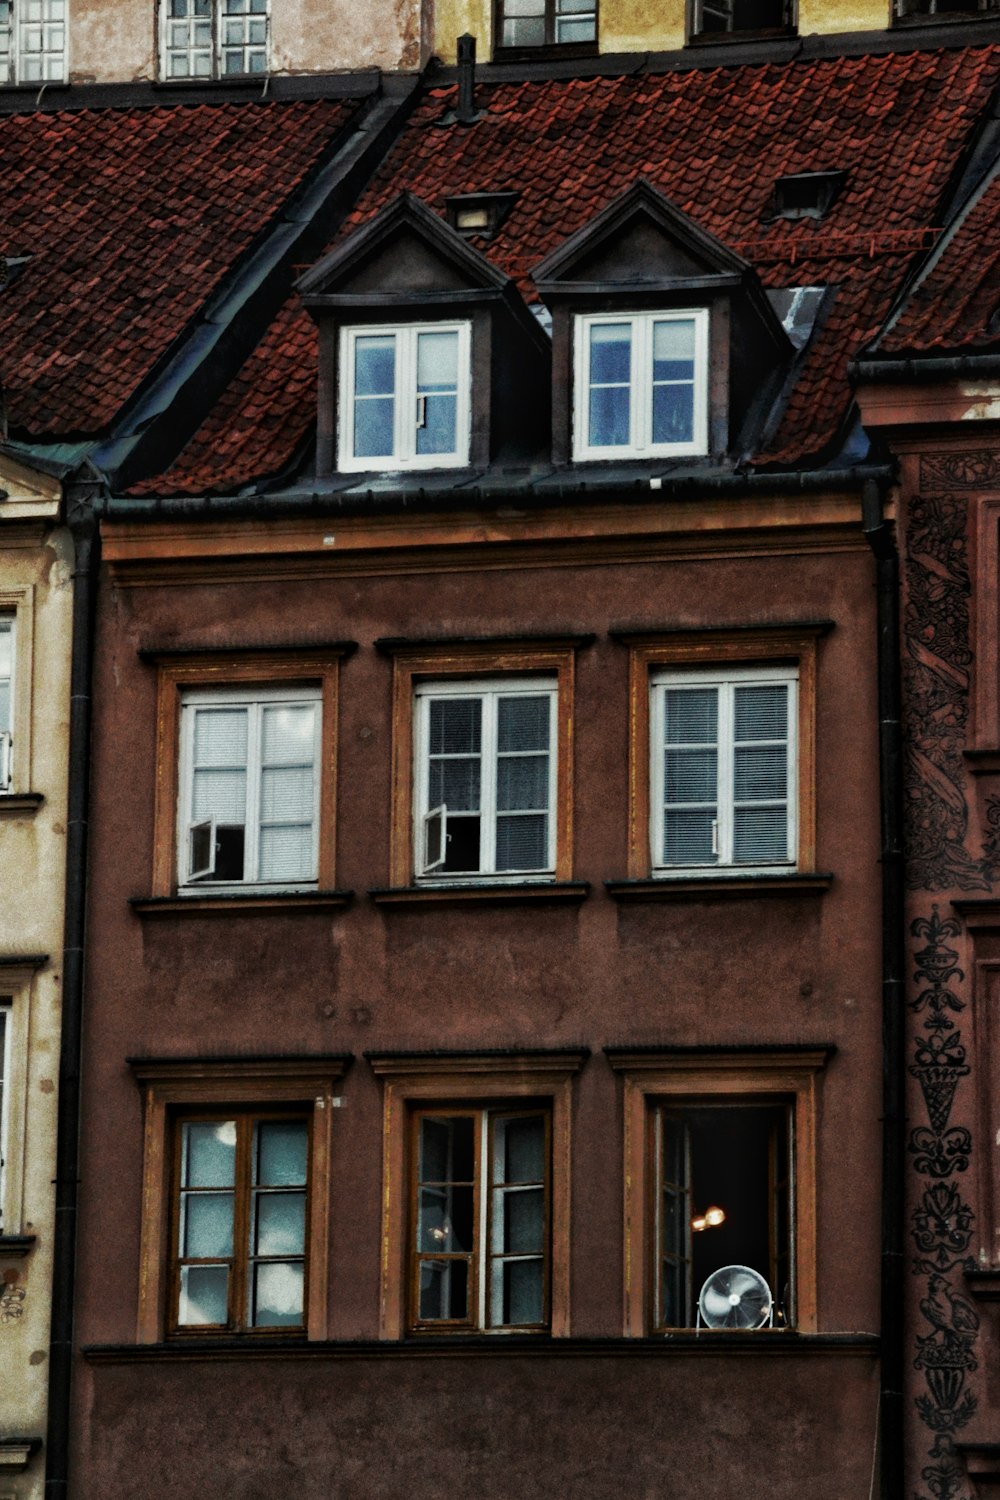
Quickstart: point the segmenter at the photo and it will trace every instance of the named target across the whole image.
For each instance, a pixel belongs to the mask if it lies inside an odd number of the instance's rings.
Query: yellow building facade
[[[0,1496],[4,1500],[40,1500],[43,1495],[51,1301],[65,873],[74,544],[64,522],[60,482],[0,454],[0,1060],[3,1072],[0,1117]]]

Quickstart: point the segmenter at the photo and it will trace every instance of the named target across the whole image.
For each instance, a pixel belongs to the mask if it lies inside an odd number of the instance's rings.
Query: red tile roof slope
[[[878,354],[929,353],[1000,348],[1000,329],[996,321],[1000,308],[1000,170],[995,169],[980,193],[975,196],[929,264],[897,318],[877,342]]]
[[[751,259],[770,287],[833,284],[839,288],[830,316],[813,343],[780,427],[763,459],[791,465],[830,446],[847,410],[846,366],[849,355],[876,333],[927,229],[934,225],[943,192],[1000,73],[1000,48],[984,47],[625,77],[495,84],[477,89],[481,118],[472,128],[440,123],[455,99],[453,89],[432,90],[419,107],[353,212],[347,229],[365,221],[406,187],[443,215],[446,197],[464,192],[516,189],[520,199],[496,238],[481,248],[533,298],[530,269],[641,175],[719,238]],[[283,335],[269,337],[238,374],[224,406],[211,414],[174,467],[141,487],[145,493],[192,493],[233,488],[282,469],[307,434],[315,415],[295,388],[267,413],[274,443],[259,440],[259,388],[280,344],[283,359],[314,359],[307,317],[289,305],[282,316]],[[767,223],[774,180],[782,174],[820,169],[845,169],[848,183],[824,221]]]
[[[0,207],[0,253],[32,258],[9,290],[0,294],[0,365],[11,428],[33,435],[100,432],[115,414],[320,158],[350,118],[356,106],[337,100],[15,114],[0,118],[0,156],[5,186]]]

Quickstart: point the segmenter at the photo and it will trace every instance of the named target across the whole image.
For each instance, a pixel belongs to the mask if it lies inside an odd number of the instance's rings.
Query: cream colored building
[[[0,83],[45,85],[109,83],[184,83],[239,79],[271,88],[282,77],[364,69],[417,72],[434,55],[447,64],[456,61],[458,35],[468,32],[477,38],[478,59],[543,60],[571,56],[673,50],[697,40],[768,39],[877,30],[927,19],[985,19],[1000,6],[1000,0],[968,0],[967,12],[954,0],[661,0],[653,7],[642,0],[367,0],[362,6],[351,0],[77,0],[0,0]]]
[[[0,1212],[0,1500],[40,1500],[43,1495],[52,1273],[57,1088],[59,1071],[73,582],[71,535],[64,523],[60,482],[0,454],[0,947],[0,1058],[2,1065]]]

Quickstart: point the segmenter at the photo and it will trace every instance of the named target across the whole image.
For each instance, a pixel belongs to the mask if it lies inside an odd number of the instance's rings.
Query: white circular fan
[[[764,1277],[750,1267],[739,1265],[722,1267],[707,1278],[701,1290],[698,1303],[701,1320],[710,1328],[743,1329],[756,1329],[769,1322],[772,1315],[772,1298],[769,1286]]]

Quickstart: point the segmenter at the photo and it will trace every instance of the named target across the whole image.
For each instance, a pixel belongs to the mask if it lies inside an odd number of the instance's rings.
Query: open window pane
[[[418,454],[453,453],[457,442],[458,367],[458,333],[451,332],[421,333],[417,335],[417,382],[418,425],[416,446]]]
[[[468,1262],[463,1258],[440,1260],[422,1260],[420,1268],[419,1316],[422,1321],[431,1322],[442,1320],[466,1320],[469,1312],[468,1292],[469,1270]]]
[[[542,1324],[544,1320],[544,1265],[541,1259],[501,1261],[496,1268],[500,1284],[499,1306],[493,1305],[493,1319],[495,1326],[530,1326]]]
[[[0,733],[11,730],[11,683],[13,667],[13,624],[12,620],[0,618]]]

